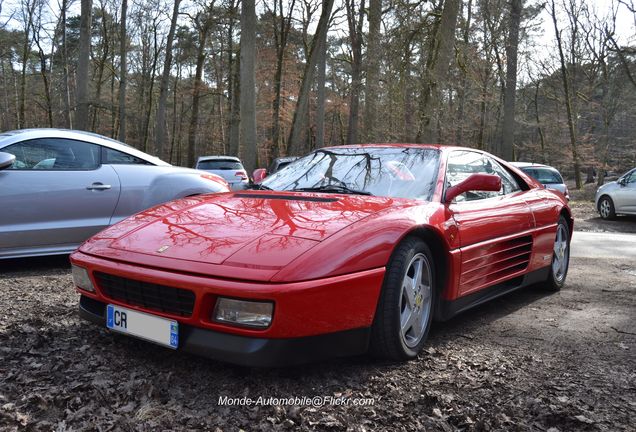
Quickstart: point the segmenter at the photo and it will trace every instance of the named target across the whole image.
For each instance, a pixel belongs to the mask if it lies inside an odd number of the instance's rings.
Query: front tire
[[[396,361],[415,359],[426,341],[433,317],[436,298],[434,263],[430,249],[424,241],[411,236],[399,244],[394,252],[388,265],[381,294],[372,328],[371,345],[371,352],[376,356]]]
[[[611,198],[607,196],[602,196],[599,201],[598,208],[599,213],[602,219],[607,220],[614,220],[616,217],[615,208],[613,202]]]
[[[553,250],[553,256],[549,274],[544,286],[547,290],[555,292],[559,291],[564,285],[569,267],[570,249],[570,231],[569,226],[565,218],[561,216],[558,223]]]

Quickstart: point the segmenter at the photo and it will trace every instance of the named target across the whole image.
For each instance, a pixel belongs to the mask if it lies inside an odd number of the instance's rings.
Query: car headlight
[[[248,301],[220,297],[217,301],[212,316],[213,320],[222,323],[243,326],[266,328],[271,324],[274,304],[270,302]]]
[[[95,292],[92,282],[89,276],[88,272],[85,268],[74,265],[72,265],[72,273],[74,284],[78,287],[86,291]]]

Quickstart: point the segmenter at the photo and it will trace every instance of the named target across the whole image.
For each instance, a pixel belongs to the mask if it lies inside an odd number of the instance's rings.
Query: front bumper
[[[367,351],[370,332],[370,328],[361,328],[320,335],[296,338],[274,339],[241,336],[180,324],[179,349],[188,352],[205,357],[249,367],[262,367],[285,366],[312,362],[328,358],[363,354]],[[82,318],[105,327],[106,323],[105,311],[106,303],[82,295],[79,304],[79,313]]]

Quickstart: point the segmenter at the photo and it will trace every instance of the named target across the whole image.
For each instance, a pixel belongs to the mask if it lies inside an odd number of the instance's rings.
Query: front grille
[[[195,300],[195,296],[193,292],[185,289],[176,288],[124,278],[95,271],[94,276],[103,294],[110,298],[132,305],[166,313],[187,317],[191,316],[194,306]]]

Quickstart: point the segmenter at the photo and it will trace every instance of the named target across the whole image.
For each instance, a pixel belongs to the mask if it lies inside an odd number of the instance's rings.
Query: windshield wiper
[[[296,191],[316,192],[337,193],[350,194],[367,195],[373,195],[372,193],[365,191],[352,189],[348,187],[343,185],[331,184],[324,185],[311,187],[295,188],[291,190]]]

